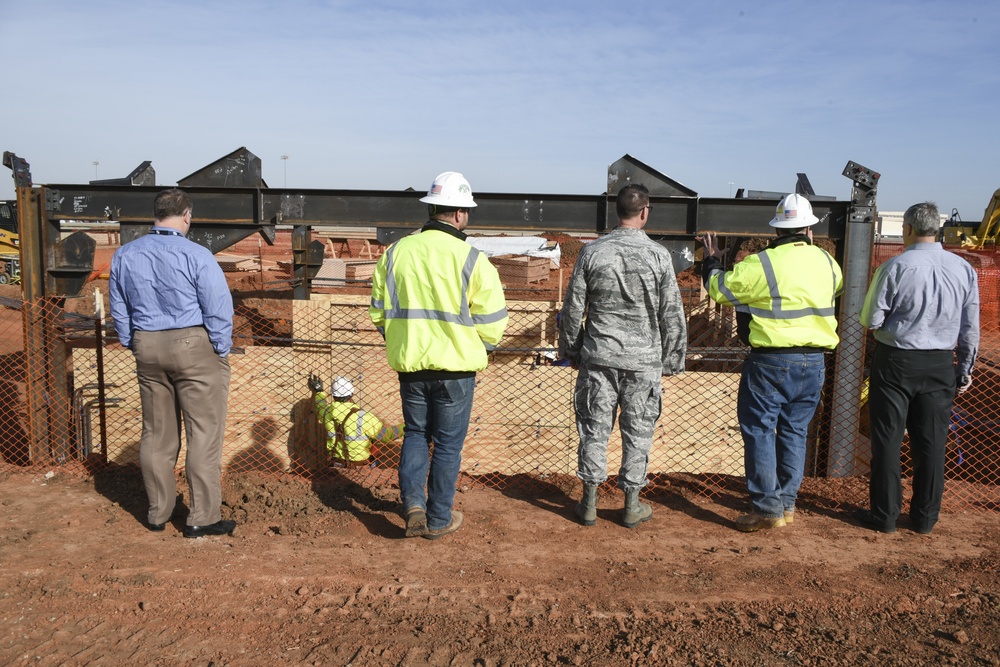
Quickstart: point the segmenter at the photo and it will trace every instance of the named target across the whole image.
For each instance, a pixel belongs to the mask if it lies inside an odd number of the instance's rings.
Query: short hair
[[[629,219],[638,216],[642,209],[649,205],[649,191],[644,185],[636,183],[630,183],[622,188],[619,192],[616,199],[616,211],[619,219]]]
[[[809,225],[799,228],[775,228],[778,237],[790,236],[797,235],[805,235],[811,225]]]
[[[457,207],[445,206],[437,204],[428,204],[428,213],[430,217],[441,216],[448,216],[461,210],[461,207]]]
[[[921,237],[936,236],[941,226],[940,216],[938,208],[936,204],[932,202],[923,202],[911,206],[905,211],[903,219],[904,223],[910,225],[915,236]]]
[[[171,217],[184,215],[184,213],[192,209],[191,201],[188,195],[182,190],[175,188],[171,188],[159,192],[154,200],[154,216],[155,220],[163,220]]]

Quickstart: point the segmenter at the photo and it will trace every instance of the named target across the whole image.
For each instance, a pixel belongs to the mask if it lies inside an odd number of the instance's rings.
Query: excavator
[[[967,250],[980,251],[990,249],[997,250],[997,237],[1000,230],[1000,188],[993,193],[991,200],[985,210],[982,221],[977,227],[963,222],[957,210],[953,209],[952,214],[942,227],[941,234],[942,241],[945,246],[958,247]]]
[[[20,241],[18,231],[15,202],[11,201],[0,201],[0,284],[19,283],[21,276],[20,265],[21,261],[20,250]]]

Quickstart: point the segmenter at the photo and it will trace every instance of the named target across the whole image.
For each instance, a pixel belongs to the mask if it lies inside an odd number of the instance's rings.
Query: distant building
[[[904,212],[883,212],[879,211],[876,227],[876,234],[877,240],[889,242],[902,240],[902,229]],[[948,216],[940,213],[940,220],[942,225],[947,221]]]

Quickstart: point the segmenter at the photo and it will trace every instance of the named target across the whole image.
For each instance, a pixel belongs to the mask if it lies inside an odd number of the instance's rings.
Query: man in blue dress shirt
[[[181,444],[182,416],[187,438],[186,473],[190,491],[190,511],[182,534],[190,538],[231,533],[237,523],[221,518],[221,462],[230,376],[228,356],[232,343],[233,301],[221,267],[208,249],[184,238],[191,226],[192,208],[188,195],[177,188],[161,191],[154,200],[154,224],[150,233],[120,247],[113,256],[109,286],[111,312],[120,343],[134,353],[141,399],[143,423],[139,457],[149,504],[148,529],[161,532],[174,511],[177,491],[174,472]]]
[[[936,240],[940,224],[940,214],[933,202],[912,205],[904,214],[903,227],[904,252],[879,266],[870,286],[859,318],[862,325],[872,330],[877,343],[871,369],[869,396],[872,454],[870,486],[870,509],[857,513],[861,523],[879,532],[894,533],[902,505],[900,452],[904,429],[908,432],[913,469],[913,491],[909,514],[913,531],[928,535],[938,520],[944,485],[945,450],[954,397],[970,388],[979,342],[980,302],[976,272],[966,260],[946,250]]]

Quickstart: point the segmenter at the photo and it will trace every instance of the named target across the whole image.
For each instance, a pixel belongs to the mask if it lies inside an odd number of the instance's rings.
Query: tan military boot
[[[595,526],[597,514],[597,494],[598,486],[594,485],[584,484],[583,495],[580,502],[576,505],[575,512],[585,526]]]
[[[639,502],[639,489],[630,490],[625,492],[625,505],[623,513],[623,524],[629,528],[633,528],[650,519],[652,515],[652,510],[650,505]]]

